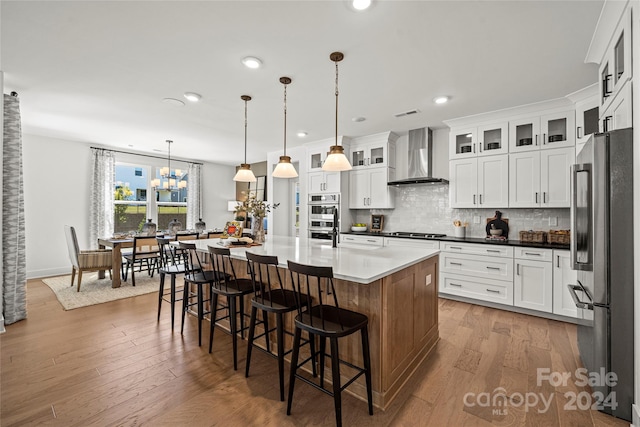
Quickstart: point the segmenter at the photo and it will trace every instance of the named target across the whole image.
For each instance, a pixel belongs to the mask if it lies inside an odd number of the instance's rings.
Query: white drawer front
[[[436,240],[417,240],[398,238],[392,238],[384,237],[384,245],[387,246],[412,247],[431,249],[440,249],[440,242]]]
[[[513,283],[480,278],[473,278],[444,273],[440,277],[440,293],[460,296],[508,305],[513,305]]]
[[[485,255],[497,257],[513,257],[513,247],[489,244],[475,244],[451,242],[444,241],[440,243],[440,250],[456,253],[476,255]]]
[[[444,252],[440,252],[441,272],[473,276],[475,278],[488,278],[513,282],[513,260],[509,258],[493,257],[474,255],[461,255]]]
[[[516,247],[514,253],[514,258],[521,259],[528,259],[538,261],[542,261],[551,262],[553,259],[553,250],[551,249],[534,248],[522,247]]]
[[[349,235],[341,234],[341,243],[351,243],[361,245],[383,246],[383,237],[379,236],[369,236],[353,235]]]

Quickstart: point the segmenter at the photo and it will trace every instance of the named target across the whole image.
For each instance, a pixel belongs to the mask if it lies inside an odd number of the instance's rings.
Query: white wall
[[[92,160],[90,146],[84,143],[72,142],[57,139],[25,134],[23,138],[23,154],[27,271],[27,278],[64,274],[69,274],[71,270],[64,232],[64,225],[73,225],[76,229],[80,248],[91,248],[89,240],[90,188]],[[222,227],[231,215],[227,210],[227,200],[233,200],[235,196],[235,188],[232,179],[235,172],[233,167],[208,163],[203,165],[202,175],[203,197],[203,216],[208,228]],[[162,160],[120,154],[116,157],[118,161],[136,161],[141,164],[146,164],[150,161],[163,166]]]
[[[634,255],[635,262],[634,277],[634,296],[635,302],[634,339],[635,353],[634,357],[635,363],[634,371],[635,395],[632,421],[635,426],[640,427],[640,80],[636,75],[640,69],[640,20],[637,16],[640,12],[640,4],[637,0],[632,2],[632,22],[633,68],[637,72],[632,81],[633,85],[632,104],[633,102],[634,144]]]

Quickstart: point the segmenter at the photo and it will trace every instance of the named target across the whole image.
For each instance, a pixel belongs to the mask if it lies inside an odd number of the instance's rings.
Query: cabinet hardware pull
[[[479,204],[480,204],[484,203],[482,201],[482,194],[480,194],[479,197]]]
[[[536,134],[535,137],[535,145],[538,146],[538,134]]]
[[[602,96],[603,98],[607,98],[611,95],[611,91],[609,89],[609,83],[611,80],[612,74],[608,74],[604,76],[602,81],[603,85],[603,91]]]
[[[473,149],[473,153],[477,152],[476,151],[475,145],[477,144],[473,143],[472,145]]]
[[[474,193],[473,198],[473,203],[475,206],[476,202],[476,196]]]
[[[498,250],[488,249],[485,251],[495,253],[499,253],[502,251]]]
[[[462,287],[462,285],[461,284],[453,283],[448,284],[451,286],[458,287]]]
[[[580,130],[583,128],[580,126],[578,126],[576,130],[576,134],[577,138],[581,138],[585,135],[580,136]]]
[[[560,268],[560,257],[561,256],[557,255],[557,267]]]
[[[462,263],[460,263],[450,262],[451,266],[452,265],[462,266]]]
[[[450,249],[454,249],[461,250],[463,249],[460,247],[450,247]]]
[[[517,268],[516,274],[519,275],[520,275],[519,267],[519,263],[516,264]]]
[[[501,268],[497,267],[486,266],[486,268],[491,270],[495,270],[499,271],[500,269]]]
[[[543,203],[546,203],[546,192],[543,192]]]
[[[535,195],[535,203],[538,203],[538,192],[536,192]]]
[[[377,243],[377,241],[376,240],[368,239],[367,238],[367,242]]]
[[[481,153],[483,150],[483,144],[482,142],[478,142],[479,150]]]
[[[487,287],[486,291],[488,292],[500,294],[501,292],[497,290],[489,289]]]
[[[543,133],[542,142],[543,145],[546,144],[546,133]]]
[[[526,252],[524,254],[526,255],[541,256],[543,255],[540,253],[536,253]]]

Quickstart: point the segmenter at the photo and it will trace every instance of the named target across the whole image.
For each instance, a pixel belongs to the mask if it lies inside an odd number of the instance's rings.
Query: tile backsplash
[[[454,232],[453,220],[458,220],[469,223],[466,232],[466,237],[485,237],[486,219],[494,217],[496,209],[453,209],[449,207],[449,185],[417,185],[400,187],[396,189],[395,209],[352,210],[354,222],[370,223],[370,214],[384,214],[384,231],[393,231],[442,233],[453,236]],[[570,209],[566,208],[533,209],[513,208],[500,208],[504,218],[509,219],[509,238],[517,240],[521,230],[547,231],[551,229],[570,229]],[[549,218],[557,218],[557,226],[549,226]],[[474,216],[480,217],[480,224],[474,224]]]

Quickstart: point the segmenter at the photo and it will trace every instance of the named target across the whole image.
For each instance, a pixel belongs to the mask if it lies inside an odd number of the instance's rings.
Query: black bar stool
[[[240,330],[241,336],[243,339],[245,329],[244,296],[253,293],[253,286],[250,279],[242,278],[237,278],[231,259],[229,249],[208,246],[210,257],[214,270],[218,272],[211,288],[211,307],[212,313],[210,317],[211,321],[209,348],[209,354],[212,350],[214,327],[216,322],[228,318],[230,323],[230,332],[232,337],[233,351],[233,360],[234,370],[237,370],[237,316],[239,307],[241,324]],[[219,294],[227,298],[227,305],[219,308],[227,309],[228,314],[219,318],[217,317],[218,307],[218,298]]]
[[[349,310],[340,308],[337,299],[333,279],[333,267],[303,265],[288,260],[288,266],[291,276],[292,285],[299,294],[307,296],[306,304],[300,304],[298,308],[298,314],[295,319],[295,331],[292,355],[287,410],[287,415],[291,414],[294,385],[296,378],[334,397],[335,414],[337,427],[342,425],[341,412],[341,392],[363,374],[365,375],[368,401],[369,414],[373,416],[373,409],[370,355],[368,333],[368,319],[366,315]],[[312,358],[307,359],[298,364],[298,359],[301,342],[301,333],[304,329],[310,334],[310,341],[317,335],[320,343],[320,384],[311,381],[304,377],[297,374],[297,370]],[[339,359],[338,339],[359,332],[361,333],[361,339],[364,367],[359,367]],[[324,361],[327,337],[329,338],[331,349],[331,366],[333,387],[331,391],[324,388]],[[340,362],[354,369],[358,372],[341,387],[340,381]],[[328,305],[323,302],[323,285],[326,292],[333,295],[333,305]],[[319,304],[311,307],[311,295],[313,289],[319,300]]]
[[[159,268],[160,282],[158,298],[158,322],[160,321],[161,309],[163,301],[169,302],[171,306],[171,329],[174,330],[175,310],[175,306],[176,302],[182,301],[182,298],[176,298],[176,294],[181,290],[176,290],[176,276],[185,273],[185,263],[175,263],[176,259],[174,255],[172,246],[169,244],[174,238],[162,238],[158,237],[157,240],[160,251],[160,266]],[[164,287],[166,274],[170,276],[170,292],[165,292]]]
[[[192,306],[197,306],[196,314],[198,319],[198,345],[201,346],[202,321],[204,317],[209,311],[205,312],[204,307],[204,286],[206,285],[211,288],[218,275],[216,272],[204,270],[202,261],[196,249],[196,244],[192,243],[179,242],[179,246],[184,261],[185,269],[182,311],[181,335],[184,329],[185,316]],[[194,293],[191,289],[192,285],[197,289]],[[191,301],[195,298],[195,302]]]
[[[285,289],[278,267],[278,256],[266,256],[246,252],[254,291],[254,296],[251,301],[252,308],[249,329],[245,377],[249,377],[251,355],[255,340],[264,337],[266,342],[266,353],[272,356],[269,336],[275,329],[277,340],[277,356],[279,374],[280,400],[284,402],[284,356],[289,354],[292,350],[284,351],[284,334],[294,335],[284,329],[284,314],[295,311],[298,307],[298,300],[306,306],[306,295],[298,295],[292,290]],[[274,313],[276,320],[276,327],[270,329],[268,322],[269,313]],[[264,332],[255,337],[255,328],[257,323],[262,323],[264,327]],[[262,310],[262,321],[257,321],[257,310]],[[316,349],[312,340],[311,344],[312,352]],[[313,368],[314,377],[316,375],[315,362]],[[265,351],[261,347],[255,348]]]

